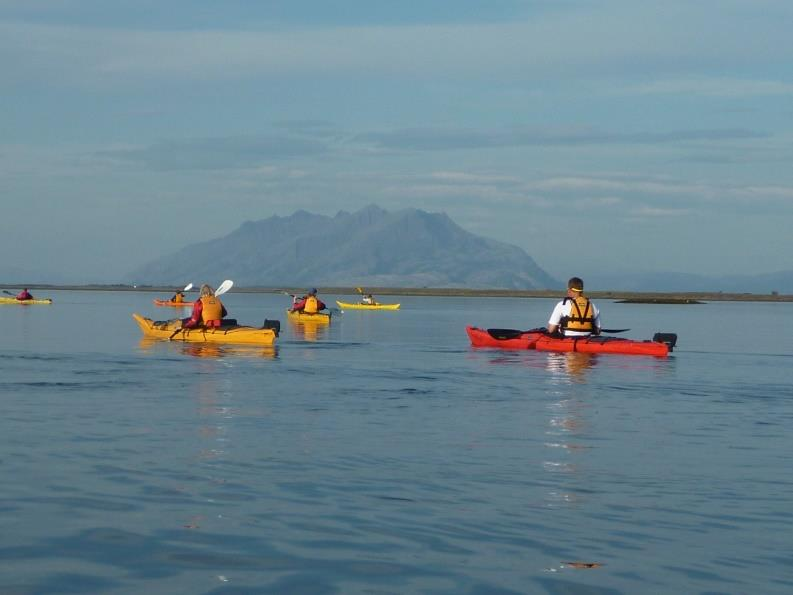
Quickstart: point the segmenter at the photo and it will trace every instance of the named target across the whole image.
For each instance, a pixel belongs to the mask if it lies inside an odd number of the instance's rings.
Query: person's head
[[[211,286],[207,284],[203,284],[200,290],[200,295],[201,297],[208,296],[212,296],[214,295],[214,291],[212,287]]]
[[[583,280],[577,277],[573,277],[569,279],[567,286],[568,292],[574,295],[578,295],[582,293],[584,288]]]
[[[316,288],[312,288],[308,290],[307,295],[312,296],[316,296],[317,292],[317,290]]]

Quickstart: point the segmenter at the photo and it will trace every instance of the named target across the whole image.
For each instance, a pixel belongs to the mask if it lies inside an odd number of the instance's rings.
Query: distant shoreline
[[[631,303],[645,303],[658,304],[662,303],[689,304],[712,301],[760,302],[793,302],[793,295],[714,292],[642,292],[614,290],[586,292],[588,296],[597,299],[627,300]],[[366,287],[366,291],[376,296],[477,297],[514,298],[558,298],[564,295],[564,290],[521,290],[497,289],[431,288]],[[27,284],[32,293],[50,290],[69,291],[124,291],[167,294],[172,294],[177,288],[170,286],[161,286],[108,284],[64,285],[36,284]],[[306,288],[284,287],[245,287],[235,286],[232,291],[238,293],[303,294]],[[319,294],[350,295],[358,295],[354,287],[319,287]],[[22,286],[2,284],[0,289],[19,291]]]

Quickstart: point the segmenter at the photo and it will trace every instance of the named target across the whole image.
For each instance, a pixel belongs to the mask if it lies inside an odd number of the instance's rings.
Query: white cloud
[[[679,71],[710,65],[750,66],[758,61],[786,64],[793,60],[793,47],[789,42],[789,28],[783,18],[792,12],[777,4],[778,15],[740,23],[742,36],[729,34],[738,27],[741,8],[715,10],[712,2],[668,2],[648,17],[648,9],[635,3],[609,2],[595,6],[576,4],[570,10],[542,13],[525,22],[455,25],[319,27],[283,30],[144,30],[0,22],[0,61],[6,83],[22,78],[47,76],[65,83],[115,84],[132,79],[221,80],[240,77],[315,75],[323,77],[350,74],[373,77],[498,77],[507,74],[525,79],[530,76],[564,78],[574,73],[595,78],[605,72],[647,72],[654,67],[667,69],[673,62]],[[702,90],[716,87],[716,83],[699,83]],[[759,89],[759,82],[746,86]],[[746,44],[748,38],[760,41]]]

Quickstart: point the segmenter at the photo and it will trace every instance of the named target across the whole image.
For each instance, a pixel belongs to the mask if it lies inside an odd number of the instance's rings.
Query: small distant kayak
[[[336,302],[341,309],[349,309],[372,310],[397,310],[401,307],[399,303],[393,304],[379,304],[350,303],[342,302],[337,300]]]
[[[12,297],[0,297],[0,304],[8,304],[31,305],[47,305],[52,304],[52,299],[47,298],[27,300],[18,300]]]
[[[331,321],[331,313],[306,313],[302,311],[297,311],[287,310],[287,319],[298,322],[305,322],[327,324]]]
[[[678,336],[672,333],[656,333],[652,340],[641,341],[608,336],[560,337],[547,335],[544,330],[534,329],[524,332],[507,329],[484,329],[468,326],[466,331],[473,346],[515,350],[532,349],[540,351],[596,353],[610,354],[643,355],[663,357],[673,350]]]
[[[154,299],[153,301],[154,305],[159,306],[182,307],[192,307],[194,304],[194,302],[183,302],[179,303],[168,300]]]
[[[138,314],[132,314],[133,318],[139,326],[144,336],[158,339],[180,341],[237,344],[272,345],[276,341],[277,333],[273,328],[261,328],[233,325],[210,328],[177,329],[176,324],[172,321],[155,322]]]

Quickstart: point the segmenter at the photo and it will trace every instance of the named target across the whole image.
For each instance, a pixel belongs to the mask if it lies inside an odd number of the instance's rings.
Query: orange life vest
[[[204,296],[200,298],[202,303],[201,323],[205,326],[219,326],[219,322],[222,318],[223,305],[219,299],[213,296]]]
[[[594,320],[592,306],[590,300],[582,295],[580,295],[575,298],[567,297],[564,302],[570,302],[570,314],[566,316],[562,316],[560,322],[561,329],[564,331],[593,332],[594,328]]]
[[[305,313],[314,314],[318,312],[318,302],[316,296],[307,296],[304,311]]]
[[[177,293],[172,299],[171,301],[174,303],[183,303],[183,297],[181,293]]]

